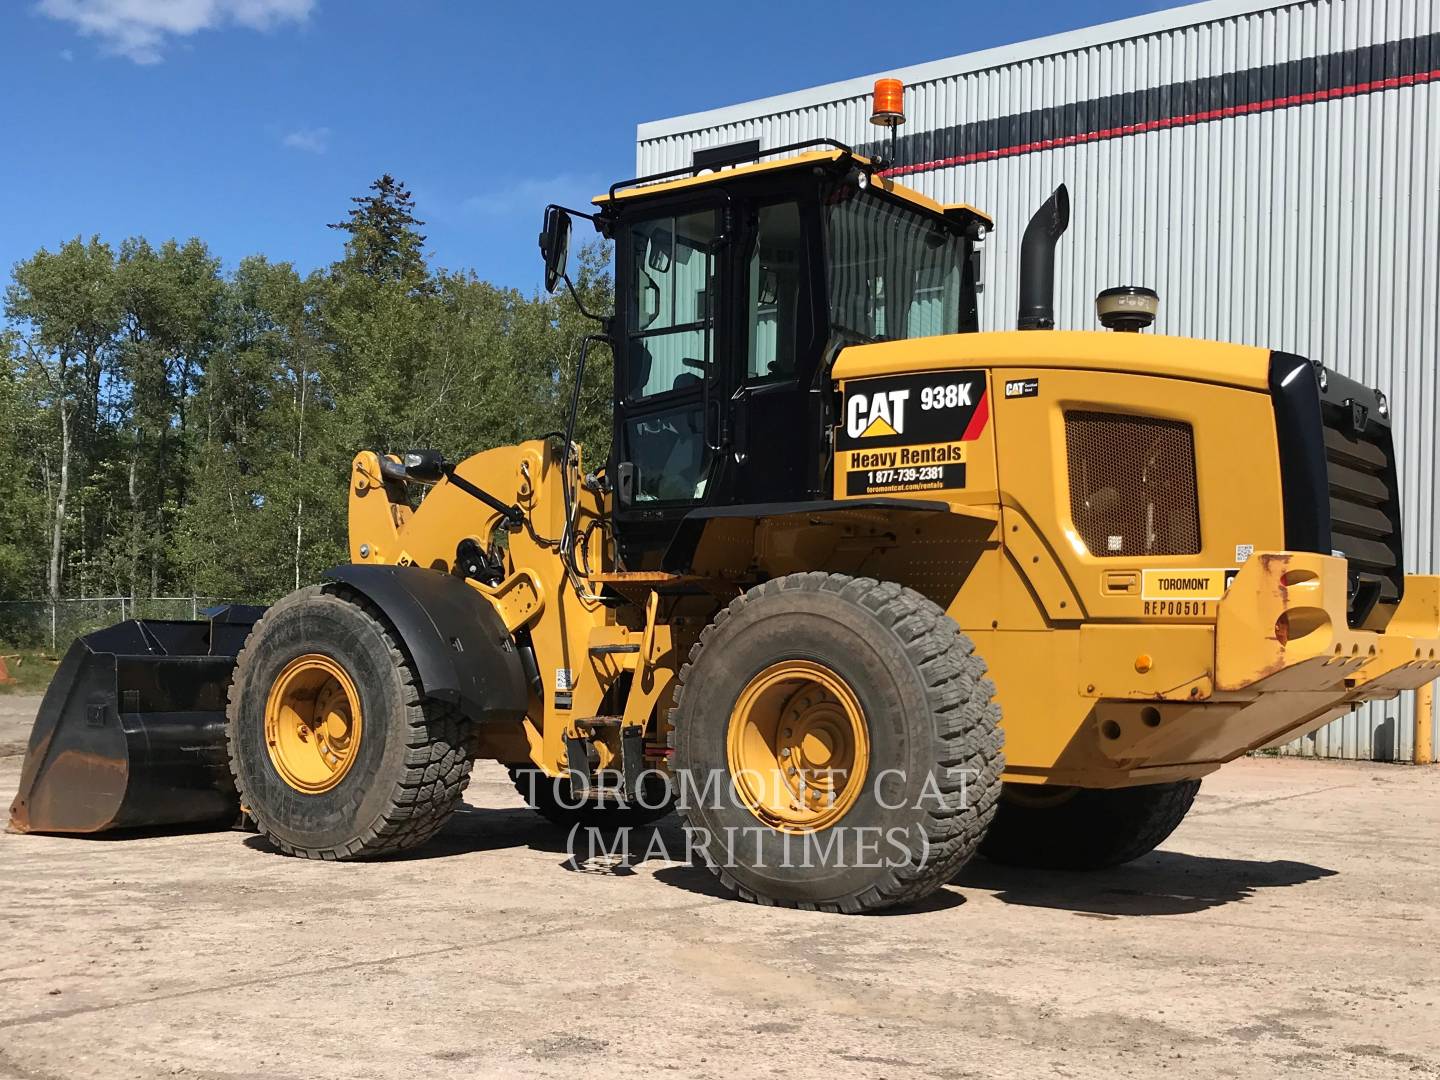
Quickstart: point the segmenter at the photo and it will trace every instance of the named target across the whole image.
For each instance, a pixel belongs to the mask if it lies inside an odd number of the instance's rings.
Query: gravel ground
[[[0,759],[10,755],[23,754],[27,745],[32,723],[40,701],[40,696],[0,694]]]
[[[933,1077],[1297,1076],[1440,1077],[1440,770],[1284,760],[1241,761],[1206,781],[1194,811],[1163,849],[1121,870],[1082,876],[1017,872],[978,861],[920,911],[860,918],[764,909],[719,898],[705,870],[653,860],[620,870],[568,865],[564,836],[521,806],[498,767],[480,767],[466,808],[432,846],[411,858],[368,864],[317,864],[276,856],[257,837],[228,832],[84,840],[0,834],[0,1076],[28,1080],[176,1076],[211,1078],[571,1077],[590,1068],[620,1076]],[[0,697],[0,793],[14,792],[33,698]]]

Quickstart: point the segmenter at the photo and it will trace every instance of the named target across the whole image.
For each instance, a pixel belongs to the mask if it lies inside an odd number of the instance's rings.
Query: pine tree
[[[371,194],[350,199],[355,205],[344,222],[332,223],[327,227],[349,233],[345,257],[336,268],[357,272],[380,282],[397,282],[413,289],[423,288],[429,279],[422,248],[426,237],[417,230],[425,223],[414,215],[414,197],[404,184],[386,173],[370,185]]]

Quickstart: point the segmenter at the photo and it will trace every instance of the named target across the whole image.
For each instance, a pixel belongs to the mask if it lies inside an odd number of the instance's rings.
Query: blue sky
[[[434,261],[529,291],[540,281],[535,237],[546,201],[578,202],[633,171],[635,124],[1157,10],[1164,2],[1075,0],[985,5],[954,2],[731,2],[607,6],[414,0],[4,0],[0,5],[0,100],[7,126],[0,158],[0,269],[75,235],[201,238],[229,265],[257,251],[311,269],[336,257],[341,237],[327,228],[381,172],[393,172],[414,190]]]

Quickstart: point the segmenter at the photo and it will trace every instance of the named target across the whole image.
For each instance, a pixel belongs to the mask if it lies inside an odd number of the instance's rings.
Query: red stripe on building
[[[1348,85],[1332,89],[1289,95],[1252,103],[1207,110],[1138,123],[939,159],[884,170],[883,175],[892,177],[942,168],[964,165],[1114,138],[1292,107],[1427,83],[1440,80],[1440,68],[1429,71]]]

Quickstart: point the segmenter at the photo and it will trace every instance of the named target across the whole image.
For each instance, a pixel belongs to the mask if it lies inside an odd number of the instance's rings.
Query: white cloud
[[[173,38],[186,38],[199,32],[231,25],[263,31],[282,23],[303,21],[313,9],[315,0],[37,0],[36,9],[42,14],[73,25],[81,34],[99,39],[105,52],[126,57],[138,64],[153,64],[162,61],[165,46]]]
[[[60,50],[58,55],[64,62],[73,62],[74,58],[74,51],[68,48]]]
[[[285,147],[315,154],[323,154],[328,150],[331,133],[329,127],[318,127],[316,128],[303,128],[292,131],[284,135],[281,141]]]
[[[537,220],[543,207],[549,203],[560,203],[583,209],[604,186],[593,174],[563,173],[548,177],[519,178],[486,191],[472,195],[462,201],[460,210],[467,215],[478,217],[512,216],[518,214],[534,214]]]

